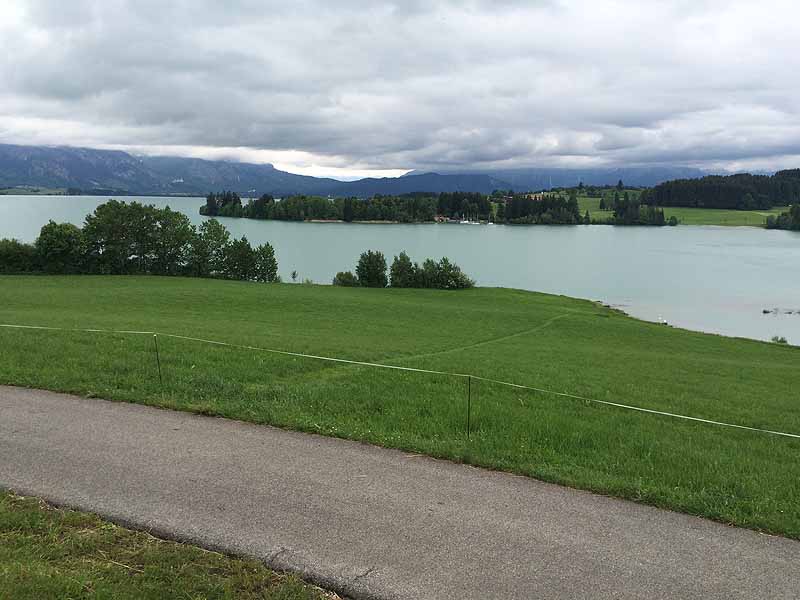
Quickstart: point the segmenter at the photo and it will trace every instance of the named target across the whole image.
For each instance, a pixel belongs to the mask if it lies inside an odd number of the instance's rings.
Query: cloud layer
[[[715,168],[774,168],[800,164],[800,55],[795,48],[799,7],[792,1],[671,0],[662,2],[550,0],[373,2],[364,0],[274,2],[259,0],[186,0],[167,3],[154,0],[9,0],[0,11],[0,142],[126,147],[145,153],[166,153],[269,161],[298,172],[350,175],[411,169],[450,169],[563,165],[685,164]]]

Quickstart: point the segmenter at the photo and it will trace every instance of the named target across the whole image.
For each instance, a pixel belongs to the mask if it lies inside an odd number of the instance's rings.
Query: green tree
[[[225,273],[225,258],[227,249],[230,244],[230,235],[227,229],[216,219],[210,219],[201,223],[196,236],[192,239],[189,263],[190,263],[190,273],[195,276],[206,277],[223,277]]]
[[[95,212],[86,217],[83,232],[87,248],[87,257],[90,268],[95,272],[112,274],[148,273],[153,259],[154,238],[156,231],[156,209],[152,206],[144,206],[137,202],[128,203],[111,200],[95,208]]]
[[[386,287],[388,283],[386,259],[380,251],[365,251],[360,257],[356,269],[356,274],[361,286],[381,288]]]
[[[791,228],[795,230],[800,230],[800,204],[796,204],[791,206],[788,214],[791,220]]]
[[[332,282],[334,286],[351,287],[355,287],[359,286],[359,281],[357,277],[350,271],[346,271],[344,272],[338,272],[334,278]]]
[[[213,217],[218,215],[219,209],[219,205],[216,194],[210,193],[206,199],[206,203],[200,210],[201,215],[209,216]]]
[[[448,258],[443,257],[436,266],[438,272],[436,277],[437,287],[441,289],[466,289],[474,286],[474,282],[462,272],[459,266],[453,263]]]
[[[567,211],[574,214],[579,215],[579,207],[577,195],[577,192],[574,188],[569,191],[567,206]]]
[[[416,280],[416,271],[415,266],[411,261],[408,255],[404,251],[394,258],[390,271],[390,287],[405,288],[414,287]]]
[[[231,242],[226,249],[225,256],[225,276],[230,279],[243,280],[251,280],[255,278],[256,262],[255,252],[246,237],[242,238]]]
[[[422,266],[417,269],[417,280],[416,287],[423,288],[439,288],[440,286],[439,268],[437,262],[429,258],[423,262]]]
[[[29,273],[37,270],[37,252],[34,245],[22,243],[16,239],[0,239],[0,273],[6,274],[25,273]]]
[[[269,242],[258,246],[255,250],[255,280],[263,282],[272,283],[278,281],[278,264],[273,247]]]
[[[496,221],[503,223],[506,221],[506,205],[504,201],[502,201],[497,205],[496,216]]]
[[[157,211],[155,217],[156,230],[153,237],[153,250],[152,273],[164,275],[176,275],[186,272],[191,256],[193,243],[196,238],[196,231],[186,215],[167,208]]]
[[[270,218],[270,213],[274,204],[273,196],[265,194],[258,198],[249,202],[244,212],[244,216],[254,219],[266,219]]]
[[[85,248],[82,230],[71,223],[56,223],[51,220],[41,228],[40,234],[35,243],[38,258],[44,270],[49,273],[71,274],[81,272],[84,260]]]
[[[354,211],[353,202],[354,202],[352,198],[346,198],[343,202],[342,217],[345,222],[352,222],[354,218]]]

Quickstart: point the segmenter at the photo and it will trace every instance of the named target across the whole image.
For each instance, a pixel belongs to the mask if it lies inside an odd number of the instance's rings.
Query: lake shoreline
[[[760,340],[784,337],[792,344],[800,344],[800,316],[762,315],[762,310],[777,307],[797,309],[798,285],[787,273],[793,273],[800,262],[800,233],[746,226],[698,225],[673,227],[597,226],[421,227],[411,223],[362,223],[306,222],[217,217],[235,239],[246,237],[253,246],[269,242],[275,249],[281,277],[287,281],[294,270],[300,279],[329,283],[338,272],[353,270],[362,251],[379,250],[390,261],[404,250],[414,262],[446,256],[460,266],[479,286],[523,289],[586,299],[601,299],[609,305],[624,304],[626,314],[652,322],[666,321],[671,325],[685,329]],[[14,238],[32,244],[48,220],[83,225],[86,216],[108,199],[94,196],[0,196],[0,238]],[[124,200],[169,207],[186,215],[196,228],[208,220],[197,213],[198,198],[154,197],[128,197]]]

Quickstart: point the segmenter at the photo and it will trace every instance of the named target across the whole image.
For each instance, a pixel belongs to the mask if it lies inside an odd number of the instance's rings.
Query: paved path
[[[37,391],[0,387],[0,487],[99,513],[117,521],[209,547],[261,558],[275,568],[295,570],[319,584],[356,597],[395,598],[647,598],[800,598],[800,543],[719,525],[708,521],[517,477],[345,441],[128,404],[85,399]]]

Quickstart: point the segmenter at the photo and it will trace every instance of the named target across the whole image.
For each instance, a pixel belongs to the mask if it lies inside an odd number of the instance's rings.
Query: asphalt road
[[[140,406],[0,386],[0,487],[97,513],[118,522],[219,550],[261,558],[273,568],[295,571],[322,586],[357,598],[595,598],[720,598],[800,598],[800,543],[683,515],[517,477],[352,442]]]

